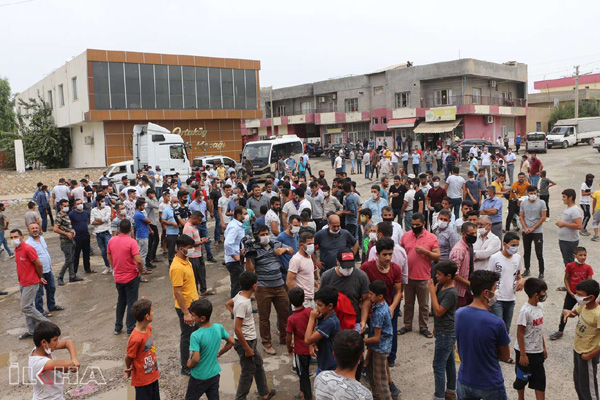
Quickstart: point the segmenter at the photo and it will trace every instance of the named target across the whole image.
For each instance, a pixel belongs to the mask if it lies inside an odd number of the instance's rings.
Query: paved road
[[[64,337],[71,337],[77,344],[83,366],[96,365],[102,368],[107,384],[99,387],[101,395],[92,398],[114,399],[127,397],[126,383],[121,379],[121,367],[127,340],[125,335],[113,336],[116,291],[111,277],[95,274],[82,283],[70,284],[58,289],[56,297],[59,304],[68,308],[51,319],[61,327]],[[556,329],[564,295],[555,289],[562,283],[563,267],[557,244],[555,221],[562,210],[560,192],[565,188],[579,188],[586,173],[597,171],[600,155],[589,146],[581,146],[564,150],[556,148],[540,156],[550,176],[559,186],[552,189],[550,198],[551,220],[545,224],[545,243],[546,279],[550,288],[545,310],[545,338]],[[149,297],[154,302],[155,310],[153,326],[157,348],[161,390],[165,399],[183,398],[188,379],[179,375],[178,360],[178,321],[175,314],[168,275],[167,265],[164,261],[150,277],[150,282],[141,286],[140,295]],[[30,387],[8,385],[9,367],[12,362],[25,367],[32,342],[19,341],[17,337],[24,330],[24,319],[19,310],[19,299],[14,260],[1,259],[0,264],[0,282],[11,294],[0,299],[0,398],[21,399],[31,398]],[[396,366],[392,371],[393,379],[403,391],[403,399],[423,399],[431,397],[433,392],[433,376],[431,363],[433,358],[434,341],[412,332],[399,339],[399,355]],[[548,380],[548,398],[552,399],[576,397],[572,382],[572,348],[574,323],[570,320],[563,339],[557,342],[547,341],[549,356],[546,364]],[[276,398],[291,399],[298,390],[298,380],[291,372],[290,358],[286,355],[284,346],[276,345],[277,356],[263,355],[269,380],[280,393]],[[214,304],[213,321],[223,324],[231,333],[234,326],[224,306],[228,290],[228,275],[220,263],[208,263],[208,283],[219,293],[211,298]],[[239,376],[238,356],[232,351],[222,357],[221,391],[223,400],[232,399]],[[63,259],[58,244],[58,236],[47,232],[46,237],[49,244],[55,272],[60,268]],[[580,242],[588,248],[588,259],[592,266],[600,268],[595,262],[600,256],[598,246],[587,237]],[[509,398],[516,399],[516,392],[511,388],[514,377],[514,366],[502,365]],[[328,158],[311,160],[314,173],[323,168],[330,182],[334,175]],[[352,175],[358,184],[358,190],[366,198],[371,182],[360,175]],[[13,226],[23,227],[22,215],[11,215],[10,207],[7,212],[14,220]],[[515,314],[526,299],[525,293],[518,293]],[[92,258],[92,265],[96,270],[101,270],[101,258],[97,255]],[[512,323],[511,340],[516,338],[516,324]],[[222,248],[217,248],[217,259],[222,260]],[[537,271],[535,260],[532,270]],[[272,323],[273,335],[276,328]]]

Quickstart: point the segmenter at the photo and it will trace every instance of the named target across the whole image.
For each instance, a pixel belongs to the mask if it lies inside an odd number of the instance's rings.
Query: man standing
[[[480,210],[480,214],[489,216],[491,220],[492,225],[491,230],[494,235],[499,238],[502,237],[502,200],[496,196],[496,190],[495,186],[490,185],[487,190],[487,198],[483,202]]]
[[[579,232],[582,228],[583,212],[575,203],[576,197],[576,192],[572,189],[565,189],[562,193],[562,198],[563,202],[567,207],[563,212],[561,218],[555,225],[559,228],[558,231],[559,246],[565,267],[569,263],[574,261],[574,250],[579,244]]]
[[[35,223],[39,225],[41,225],[41,218],[40,214],[36,209],[37,205],[35,201],[30,201],[28,204],[28,210],[25,214],[25,225],[28,226],[33,223]]]
[[[370,151],[366,150],[365,151],[363,157],[364,166],[365,168],[364,169],[365,179],[370,179],[371,175],[370,174],[370,162],[371,158]]]
[[[389,193],[390,201],[393,212],[394,218],[398,218],[398,222],[402,223],[400,216],[402,210],[402,206],[404,201],[404,196],[407,191],[406,185],[402,183],[403,178],[397,175],[394,178],[394,185],[390,186]]]
[[[527,188],[531,185],[525,180],[525,176],[523,173],[519,173],[518,177],[518,181],[512,184],[510,192],[509,205],[509,210],[505,225],[506,232],[510,231],[510,224],[512,223],[516,231],[520,230],[519,229],[516,218],[520,215],[520,199],[527,195]]]
[[[48,202],[47,191],[47,185],[42,185],[41,189],[34,195],[33,200],[37,203],[39,213],[40,213],[42,225],[41,226],[43,232],[47,232],[47,223],[48,215],[52,220],[51,208]]]
[[[148,239],[151,233],[149,228],[150,222],[149,218],[144,214],[145,204],[144,199],[136,199],[136,210],[134,215],[134,219],[136,235],[135,234],[141,259],[144,264],[143,273],[148,274],[152,273],[147,268],[151,269],[155,266],[150,265],[148,257]],[[140,282],[148,282],[144,277],[140,278]]]
[[[502,245],[499,237],[490,231],[492,226],[490,216],[486,215],[482,215],[477,222],[478,232],[478,236],[477,240],[473,246],[474,254],[474,270],[483,270],[487,269],[489,258],[494,254],[501,250]]]
[[[5,208],[4,204],[0,203],[0,253],[3,251],[2,246],[3,245],[8,254],[10,258],[14,258],[14,254],[11,250],[5,237],[5,233],[8,229],[10,221],[8,217],[4,214]]]
[[[252,190],[252,197],[249,198],[247,202],[247,207],[253,211],[255,216],[260,216],[260,209],[263,205],[269,208],[269,198],[261,194],[261,190],[259,186],[255,186]]]
[[[307,231],[301,234],[299,238],[299,245],[298,250],[289,262],[289,267],[286,279],[286,285],[288,291],[297,286],[303,289],[305,295],[303,306],[312,308],[315,307],[314,297],[315,289],[315,273],[314,263],[312,259],[315,249],[313,232]]]
[[[522,277],[526,277],[530,275],[530,263],[532,242],[535,242],[535,250],[539,268],[539,279],[544,279],[543,235],[543,224],[546,219],[547,207],[544,201],[538,198],[536,186],[529,186],[527,189],[527,200],[521,203],[520,210],[520,219],[523,229],[524,257],[525,270]]]
[[[112,272],[107,256],[107,246],[111,236],[110,232],[111,214],[111,208],[105,205],[105,195],[99,194],[96,199],[96,207],[91,210],[91,215],[90,220],[93,227],[93,231],[96,236],[98,247],[100,248],[105,267],[101,274],[105,275]]]
[[[204,217],[202,213],[198,211],[194,211],[186,223],[183,230],[183,234],[188,236],[193,239],[195,244],[194,247],[187,252],[187,256],[192,266],[195,278],[197,288],[200,287],[200,292],[203,296],[216,294],[215,292],[207,289],[206,272],[205,264],[202,252],[202,245],[208,241],[208,238],[201,238],[198,227]]]
[[[52,191],[52,199],[56,207],[56,212],[59,213],[59,205],[61,200],[67,200],[67,206],[71,197],[71,192],[69,186],[68,187],[64,178],[59,178],[59,184],[55,186]]]
[[[533,186],[538,187],[538,185],[540,178],[540,174],[543,169],[543,165],[541,161],[538,159],[536,154],[532,152],[531,156],[530,167],[530,181]]]
[[[353,254],[356,254],[358,250],[358,242],[354,236],[349,232],[341,227],[340,217],[337,215],[331,215],[328,219],[328,230],[322,229],[315,233],[314,240],[315,246],[319,246],[319,260],[313,257],[316,266],[324,271],[334,268],[337,264],[337,256],[340,249],[348,248],[352,248]]]
[[[68,215],[75,233],[75,245],[73,263],[74,272],[77,273],[79,264],[79,257],[83,251],[83,263],[86,274],[96,273],[96,271],[91,269],[90,262],[90,237],[88,229],[88,225],[90,218],[90,212],[84,209],[82,200],[79,199],[75,201],[74,208]]]
[[[174,208],[179,207],[179,199],[176,197],[171,197],[171,201],[170,205],[166,206],[163,211],[161,217],[161,221],[166,227],[166,239],[168,254],[169,265],[171,264],[175,255],[176,251],[176,241],[179,234],[179,226],[176,222],[174,212]]]
[[[276,237],[276,240],[280,242],[293,249],[293,254],[297,252],[299,247],[299,238],[298,234],[300,229],[301,223],[301,218],[297,215],[293,214],[288,217],[288,221],[287,228]],[[287,278],[287,272],[289,268],[289,264],[292,256],[285,253],[281,255],[280,254],[279,258],[282,270],[284,282]],[[313,255],[313,261],[315,258]]]
[[[481,155],[481,166],[485,171],[487,175],[487,178],[488,182],[491,182],[491,155],[488,151],[488,147],[484,147],[483,151]]]
[[[60,235],[60,246],[64,256],[64,263],[58,277],[58,282],[59,286],[63,286],[65,284],[63,279],[66,271],[69,270],[69,282],[75,282],[82,281],[84,278],[77,277],[73,262],[74,253],[75,249],[74,238],[76,234],[72,227],[71,220],[68,215],[69,207],[69,201],[66,199],[62,199],[58,204],[58,210],[53,231]]]
[[[401,245],[406,251],[408,259],[408,282],[405,287],[404,327],[400,329],[399,333],[402,334],[412,331],[413,320],[415,304],[415,298],[418,298],[419,308],[419,333],[428,338],[433,338],[432,334],[428,329],[427,323],[429,308],[428,302],[429,294],[427,283],[431,276],[431,262],[440,260],[440,252],[438,240],[435,235],[424,229],[425,221],[424,215],[420,213],[416,213],[412,215],[412,230],[407,232],[402,236]]]
[[[477,230],[476,226],[468,222],[464,222],[461,227],[462,239],[453,247],[449,258],[456,263],[458,268],[455,277],[455,285],[458,292],[458,296],[457,308],[463,307],[468,305],[472,302],[473,298],[470,288],[470,276],[474,269],[474,254],[473,245],[477,240]]]
[[[35,308],[35,301],[40,283],[44,285],[48,282],[43,277],[43,266],[34,248],[24,241],[22,233],[19,229],[13,229],[10,233],[10,239],[15,248],[15,258],[17,270],[17,275],[20,287],[21,297],[21,310],[26,319],[27,331],[19,336],[19,339],[27,339],[33,337],[34,330],[39,323],[43,321],[48,321],[46,317]]]
[[[196,192],[196,197],[194,201],[190,203],[189,209],[191,213],[197,211],[201,212],[203,216],[202,221],[198,227],[199,228],[200,236],[203,238],[208,238],[209,236],[207,225],[207,221],[210,211],[207,203],[204,199],[204,194],[202,190],[198,189]],[[212,253],[211,245],[209,240],[205,242],[205,247],[207,258],[206,260],[210,262],[217,262]]]
[[[149,265],[156,260],[156,253],[158,246],[159,238],[158,227],[159,223],[158,214],[157,216],[159,204],[157,199],[155,189],[149,188],[146,193],[146,212],[150,223],[149,227],[152,232],[149,237],[148,250],[148,255],[147,257]]]
[[[276,239],[281,232],[280,216],[281,206],[281,202],[279,196],[274,196],[269,200],[270,205],[270,209],[265,216],[265,225],[269,228],[270,234],[270,239]]]
[[[226,267],[229,272],[230,278],[230,298],[235,297],[241,289],[239,281],[239,276],[244,270],[242,264],[242,260],[244,252],[242,241],[245,235],[245,231],[243,227],[243,223],[249,220],[247,209],[241,206],[235,206],[233,218],[227,226],[225,233],[225,239],[224,248]]]
[[[388,206],[387,200],[381,197],[381,191],[379,185],[371,185],[371,198],[364,202],[362,206],[363,209],[367,209],[367,208],[371,210],[373,223],[377,223],[382,222],[382,214],[381,214],[383,207]]]
[[[343,215],[345,218],[345,227],[347,231],[351,233],[354,237],[358,239],[357,221],[358,215],[358,208],[359,206],[357,197],[352,191],[350,182],[346,182],[343,184],[344,200],[344,207],[343,211],[339,211],[337,215]]]
[[[323,207],[325,199],[322,193],[320,193],[319,186],[317,182],[314,181],[309,184],[310,192],[306,193],[306,195],[308,198],[312,199],[314,206],[312,209],[312,218],[316,225],[316,231],[320,230],[323,226],[323,220],[325,216],[324,214]]]
[[[512,185],[514,181],[514,171],[516,159],[516,155],[513,153],[511,148],[508,148],[508,152],[506,156],[505,155],[505,160],[507,167],[507,173],[508,171],[510,185]]]
[[[50,317],[52,311],[60,311],[65,309],[55,303],[55,295],[56,287],[54,277],[52,270],[51,260],[45,239],[40,234],[40,226],[34,223],[28,226],[29,236],[30,236],[25,243],[33,247],[43,267],[43,273],[42,277],[47,283],[40,285],[35,297],[35,308],[46,317]],[[44,313],[43,305],[44,289],[46,292],[47,306],[48,312]]]
[[[459,242],[460,238],[456,230],[450,226],[451,216],[451,211],[443,209],[438,213],[436,236],[438,240],[440,252],[440,260],[448,260],[450,256],[450,253],[455,245]]]
[[[460,206],[464,197],[465,187],[465,180],[459,174],[459,167],[455,167],[451,169],[452,174],[446,180],[445,189],[448,195],[451,199],[451,205],[452,203],[455,219],[458,219],[460,215]]]

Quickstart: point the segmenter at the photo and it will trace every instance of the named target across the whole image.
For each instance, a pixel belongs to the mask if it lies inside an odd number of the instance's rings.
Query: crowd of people
[[[235,399],[247,399],[253,380],[262,399],[271,399],[277,392],[268,386],[261,353],[277,355],[273,342],[286,346],[299,380],[299,399],[395,399],[402,393],[389,371],[396,366],[399,337],[413,331],[416,311],[418,334],[435,341],[433,399],[507,399],[500,362],[515,364],[514,388],[522,400],[528,384],[538,399],[544,398],[546,383],[544,364],[547,355],[543,331],[543,303],[549,290],[544,280],[544,225],[549,219],[549,190],[554,184],[536,155],[524,153],[516,180],[512,181],[516,157],[508,147],[507,155],[473,147],[469,152],[469,172],[461,175],[458,152],[439,143],[436,150],[396,152],[383,144],[376,150],[369,144],[337,153],[332,164],[336,176],[329,184],[322,169],[313,176],[307,154],[279,159],[275,173],[259,184],[249,169],[242,177],[218,164],[183,181],[177,176],[163,176],[159,167],[138,172],[135,181],[124,178],[117,188],[103,175],[95,185],[88,176],[78,181],[61,179],[51,191],[41,182],[25,216],[29,239],[0,213],[0,225],[9,232],[16,255],[17,273],[21,290],[21,308],[28,326],[21,339],[33,338],[36,347],[29,356],[33,373],[52,369],[57,375],[80,367],[73,342],[58,340],[61,330],[48,319],[63,308],[54,302],[55,283],[44,235],[48,218],[59,237],[65,260],[57,279],[59,285],[79,281],[79,258],[83,258],[85,279],[96,272],[90,264],[91,226],[104,263],[103,274],[112,274],[118,291],[114,335],[120,335],[124,328],[129,336],[123,375],[132,382],[138,399],[159,399],[157,359],[151,324],[154,314],[151,299],[137,297],[140,283],[147,282],[160,259],[159,245],[168,264],[175,311],[179,320],[181,373],[190,376],[185,399],[219,399],[219,357],[233,347],[239,357],[241,370]],[[600,290],[579,240],[591,218],[596,242],[600,220],[600,190],[592,193],[593,175],[588,174],[579,194],[571,188],[561,191],[565,208],[557,222],[559,246],[565,266],[563,314],[556,317],[559,328],[549,339],[561,339],[568,317],[579,317],[574,344],[574,384],[580,400],[599,397],[596,373],[600,352],[600,308],[596,305]],[[213,305],[207,298],[215,293],[207,284],[206,262],[216,263],[213,246],[222,246],[230,283],[229,299],[224,306],[231,312],[233,337],[223,325],[211,321]],[[378,178],[363,195],[345,169],[347,157],[351,162],[351,176],[364,166],[366,179]],[[530,300],[518,311],[513,360],[509,346],[517,292],[524,290]],[[34,398],[62,398],[62,384],[49,388],[39,382],[34,385]],[[538,261],[538,278],[530,277],[532,245]],[[67,348],[70,361],[56,361],[53,351]],[[271,336],[271,306],[275,308],[278,339]],[[309,365],[317,362],[316,378],[311,386]],[[214,235],[208,234],[208,219],[215,220]],[[253,317],[258,313],[258,333]]]

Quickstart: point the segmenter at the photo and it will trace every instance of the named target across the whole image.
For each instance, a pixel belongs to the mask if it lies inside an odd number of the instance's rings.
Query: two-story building
[[[52,108],[56,125],[70,133],[72,144],[70,167],[98,167],[132,159],[132,134],[134,125],[153,122],[182,135],[190,146],[189,157],[220,153],[239,161],[242,150],[241,119],[262,118],[262,112],[259,106],[259,61],[182,55],[99,50],[88,49],[49,74],[37,83],[17,95],[17,99],[44,99]],[[19,105],[16,112],[25,112]]]
[[[453,138],[482,138],[493,142],[500,136],[512,138],[525,132],[527,97],[527,65],[514,62],[501,64],[471,59],[462,59],[453,61],[417,66],[408,63],[387,68],[364,75],[352,76],[272,90],[264,88],[261,94],[261,104],[265,119],[247,119],[242,122],[242,134],[246,136],[246,141],[277,135],[294,134],[313,142],[319,141],[324,144],[360,141],[374,137],[378,143],[387,142],[390,147],[395,143],[409,142],[421,146],[432,146],[438,139]]]

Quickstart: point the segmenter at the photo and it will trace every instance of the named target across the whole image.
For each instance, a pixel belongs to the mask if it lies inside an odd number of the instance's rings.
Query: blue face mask
[[[509,246],[507,250],[508,253],[512,255],[513,255],[518,253],[518,246]]]

